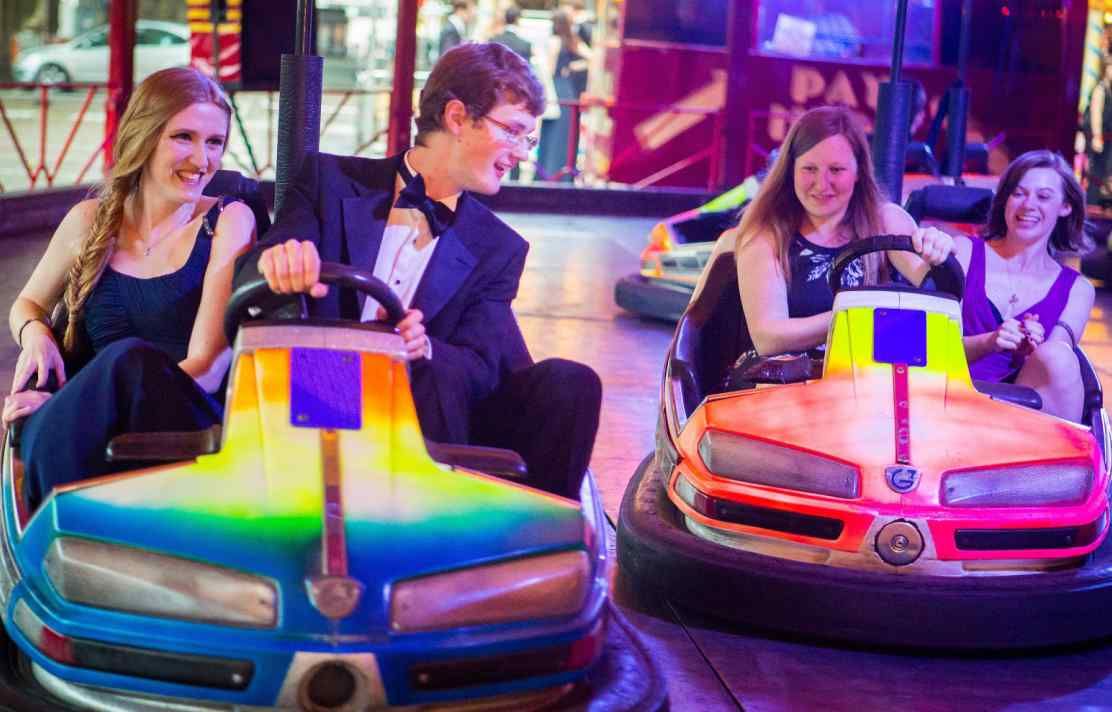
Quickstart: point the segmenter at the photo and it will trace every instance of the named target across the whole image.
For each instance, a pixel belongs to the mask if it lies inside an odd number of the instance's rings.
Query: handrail
[[[60,83],[56,84],[9,82],[0,82],[0,90],[37,90],[39,107],[38,116],[39,139],[37,161],[33,166],[10,117],[4,97],[0,96],[0,119],[12,143],[27,176],[30,188],[34,188],[41,177],[49,188],[53,186],[96,94],[103,89],[107,92],[107,85],[102,83]],[[51,99],[51,89],[70,91],[85,90],[85,96],[80,108],[76,113],[52,166],[47,158]],[[80,183],[96,158],[103,153],[106,143],[103,139],[83,165],[74,182]],[[0,192],[4,192],[5,186],[0,182]]]

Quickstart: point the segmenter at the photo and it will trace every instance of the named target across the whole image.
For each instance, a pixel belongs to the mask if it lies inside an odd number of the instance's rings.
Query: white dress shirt
[[[389,285],[398,297],[404,307],[408,309],[439,241],[431,234],[426,217],[416,208],[400,208],[391,206],[373,271],[374,276]],[[365,300],[360,321],[373,321],[378,319],[379,302],[369,297]],[[456,209],[460,193],[440,200],[452,210]],[[394,202],[405,184],[399,174],[396,179]],[[403,158],[407,168],[412,174],[417,175],[408,159],[408,152]]]

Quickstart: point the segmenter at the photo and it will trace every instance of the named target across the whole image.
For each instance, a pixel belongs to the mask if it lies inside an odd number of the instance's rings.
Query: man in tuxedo
[[[504,27],[502,31],[491,38],[491,42],[496,42],[507,46],[528,62],[532,59],[532,46],[530,42],[519,34],[517,23],[520,18],[521,12],[517,5],[511,5],[506,10],[504,16]]]
[[[474,13],[474,5],[472,0],[452,0],[452,10],[445,20],[439,36],[439,52],[441,56],[454,47],[464,42],[467,35],[467,25],[471,20]]]
[[[341,262],[372,272],[395,291],[408,311],[396,328],[405,342],[418,414],[425,437],[435,441],[505,447],[521,453],[535,486],[575,498],[593,446],[601,400],[601,383],[590,367],[556,358],[533,364],[510,307],[523,270],[528,244],[469,193],[495,194],[504,175],[529,154],[545,92],[526,62],[508,48],[496,43],[466,43],[445,54],[434,67],[421,94],[415,147],[403,154],[379,160],[321,154],[308,157],[265,239],[239,261],[236,278],[237,285],[261,274],[276,293],[307,293],[310,317],[373,320],[380,317],[379,305],[346,289],[331,289],[318,282],[321,261]]]

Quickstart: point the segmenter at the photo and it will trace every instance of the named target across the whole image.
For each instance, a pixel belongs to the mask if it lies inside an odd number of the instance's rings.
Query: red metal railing
[[[31,152],[23,144],[10,117],[4,97],[0,96],[0,119],[28,178],[29,188],[34,188],[40,179],[44,179],[47,186],[53,187],[95,96],[102,90],[107,90],[107,85],[91,83],[70,84],[0,83],[0,90],[38,91],[38,150],[34,165],[28,157]],[[48,157],[49,150],[48,143],[52,94],[51,89],[60,89],[70,91],[85,91],[85,96],[78,111],[74,114],[66,136],[51,167]],[[80,183],[98,155],[102,155],[106,141],[102,135],[96,148],[84,163],[74,182]],[[0,193],[6,189],[0,181]]]
[[[43,183],[50,188],[56,184],[77,137],[88,116],[90,107],[99,92],[108,90],[105,84],[77,84],[57,85],[5,83],[0,85],[0,90],[20,90],[37,92],[37,151],[32,150],[11,119],[5,98],[0,94],[0,119],[32,189]],[[707,165],[707,188],[713,190],[720,187],[724,120],[724,110],[656,104],[621,103],[585,95],[579,100],[563,100],[559,103],[570,115],[564,164],[554,175],[537,175],[540,180],[558,180],[579,175],[578,161],[584,112],[599,107],[611,116],[619,112],[690,114],[701,116],[701,120],[686,129],[690,130],[709,120],[711,127],[711,138],[706,147],[668,165],[634,183],[635,188],[651,186],[680,171],[704,161]],[[238,146],[231,142],[227,158],[241,170],[257,178],[273,172],[275,165],[274,152],[277,118],[277,92],[241,92],[230,92],[234,111],[232,132],[238,135]],[[50,89],[62,89],[85,93],[73,98],[80,101],[80,107],[72,114],[66,135],[55,156],[50,156],[49,138],[52,109],[58,106],[58,95]],[[339,124],[341,115],[355,97],[389,97],[389,89],[368,90],[324,90],[324,99],[339,97],[327,110],[321,126],[322,141]],[[265,151],[254,149],[259,137],[256,127],[254,141],[244,122],[244,114],[239,107],[240,100],[247,96],[265,94]],[[369,138],[358,137],[354,150],[345,146],[340,150],[359,156],[384,138],[388,130],[388,121],[380,120]],[[95,147],[71,183],[78,184],[83,182],[97,156],[102,156],[108,139],[101,134],[95,141]],[[620,164],[645,149],[635,143],[610,159],[610,167]],[[0,193],[8,187],[0,179]],[[609,181],[609,173],[604,173],[600,178]],[[239,153],[240,146],[247,153],[246,158]],[[252,108],[247,114],[257,116]],[[56,112],[53,121],[59,122]]]
[[[82,184],[98,156],[103,156],[109,137],[99,132],[94,141],[76,141],[81,130],[89,125],[89,110],[97,96],[107,98],[107,85],[98,83],[68,84],[0,83],[0,90],[17,90],[19,94],[0,95],[0,153],[5,153],[3,135],[10,141],[26,179],[26,188],[53,187],[59,184]],[[265,150],[256,152],[257,135],[253,139],[235,100],[249,94],[258,95],[260,92],[229,92],[235,111],[233,130],[247,156],[240,156],[236,145],[231,146],[227,158],[236,163],[241,170],[258,178],[275,169],[274,148],[277,118],[277,92],[261,92],[266,95]],[[339,101],[330,107],[321,127],[322,138],[342,123],[339,119],[353,98],[369,96],[389,97],[389,90],[351,90],[324,90],[325,97],[339,97]],[[384,138],[388,129],[383,110],[383,119],[376,122],[376,130],[365,141],[361,136],[354,150],[345,146],[344,151],[359,155]],[[69,171],[61,173],[75,146],[95,145],[75,176]],[[50,139],[52,125],[69,120],[64,142],[52,149]],[[59,110],[79,101],[79,107],[65,118],[59,116]],[[0,178],[0,192],[16,188]],[[61,101],[57,89],[66,91],[66,100]],[[36,105],[33,113],[26,111],[26,106]]]

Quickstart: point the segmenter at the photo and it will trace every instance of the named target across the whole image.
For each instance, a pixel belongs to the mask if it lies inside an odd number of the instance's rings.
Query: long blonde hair
[[[84,239],[77,257],[67,274],[63,300],[69,315],[63,342],[66,350],[74,349],[83,316],[82,309],[114,251],[124,216],[126,201],[137,192],[143,168],[154,152],[165,126],[172,117],[192,105],[200,103],[212,103],[225,110],[230,125],[231,107],[226,95],[212,79],[194,68],[174,67],[151,74],[136,88],[120,121],[113,150],[113,165],[109,176],[97,192],[98,203],[89,233]]]
[[[789,250],[792,238],[801,228],[805,212],[794,190],[794,167],[797,159],[820,142],[835,135],[842,135],[851,146],[857,165],[857,177],[849,204],[841,224],[848,229],[853,240],[877,234],[882,230],[881,206],[884,201],[874,176],[871,156],[865,135],[856,118],[848,109],[838,106],[824,106],[807,111],[792,126],[779,153],[753,202],[744,210],[738,230],[737,250],[765,231],[771,232],[776,246],[778,264],[786,282],[790,284]],[[883,255],[875,253],[865,257],[866,279],[871,282],[877,282]]]

